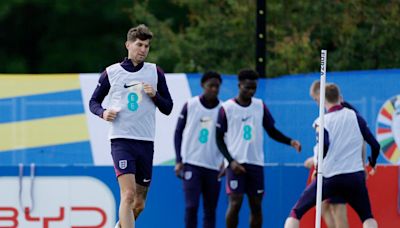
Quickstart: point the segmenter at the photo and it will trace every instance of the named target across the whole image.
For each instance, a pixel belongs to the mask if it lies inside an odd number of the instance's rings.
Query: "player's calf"
[[[145,202],[142,200],[135,200],[133,204],[133,211],[135,219],[137,219],[141,212],[144,210],[145,206]]]

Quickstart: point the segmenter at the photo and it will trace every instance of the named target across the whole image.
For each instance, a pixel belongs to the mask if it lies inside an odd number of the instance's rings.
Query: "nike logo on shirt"
[[[141,84],[142,83],[136,83],[128,85],[125,83],[124,86],[124,88],[127,88]]]
[[[242,120],[244,122],[251,118],[251,116],[247,116],[249,117],[243,117]]]
[[[200,122],[207,122],[212,120],[208,118],[207,118],[202,118],[201,117]]]

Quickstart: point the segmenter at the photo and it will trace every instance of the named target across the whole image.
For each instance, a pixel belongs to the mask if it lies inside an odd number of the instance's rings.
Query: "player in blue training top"
[[[184,105],[176,127],[175,136],[176,163],[175,170],[177,176],[183,178],[183,185],[185,196],[185,227],[189,228],[193,228],[197,227],[197,213],[199,205],[200,195],[203,195],[203,212],[203,228],[214,228],[216,223],[216,210],[220,189],[220,183],[218,175],[223,164],[223,157],[216,144],[215,132],[218,113],[221,103],[218,98],[219,89],[222,82],[221,76],[215,72],[206,72],[201,79],[201,85],[203,89],[203,94],[192,98]]]
[[[140,25],[128,31],[125,45],[128,51],[128,57],[121,62],[109,66],[101,75],[97,86],[90,100],[90,111],[112,124],[108,137],[111,141],[111,153],[120,189],[121,199],[119,209],[119,221],[115,227],[132,228],[136,219],[144,208],[147,195],[152,176],[152,165],[154,149],[155,121],[156,108],[168,116],[171,112],[173,104],[163,71],[153,63],[144,62],[148,54],[153,33],[144,25]],[[109,107],[103,108],[102,103],[107,94],[110,98]]]
[[[239,220],[238,216],[242,203],[244,194],[247,194],[249,202],[251,215],[250,218],[250,227],[262,227],[262,200],[264,192],[264,146],[263,139],[265,130],[270,137],[277,141],[293,147],[300,153],[301,147],[300,142],[287,137],[275,128],[273,117],[262,100],[253,97],[257,88],[258,73],[253,70],[240,70],[238,75],[239,85],[239,92],[238,96],[223,103],[219,113],[216,134],[218,147],[229,163],[226,173],[226,186],[229,197],[229,204],[226,216],[226,224],[228,228],[236,228]]]

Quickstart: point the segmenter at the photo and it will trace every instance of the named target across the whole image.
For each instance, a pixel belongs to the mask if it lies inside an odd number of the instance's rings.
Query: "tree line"
[[[112,63],[122,60],[126,53],[124,45],[127,30],[132,26],[142,23],[148,25],[155,35],[148,60],[156,62],[167,72],[203,72],[207,70],[214,70],[226,74],[235,74],[241,68],[255,68],[256,12],[256,0],[145,0],[141,1],[123,0],[85,0],[81,1],[59,0],[55,1],[41,0],[9,0],[0,2],[0,73],[70,73],[99,72]],[[266,71],[268,77],[290,74],[313,72],[318,72],[320,49],[328,49],[328,71],[334,71],[393,68],[399,67],[400,53],[400,27],[399,12],[400,2],[396,0],[373,1],[365,0],[322,0],[318,1],[292,0],[266,0],[267,10],[266,17],[267,25],[266,50],[267,62]]]

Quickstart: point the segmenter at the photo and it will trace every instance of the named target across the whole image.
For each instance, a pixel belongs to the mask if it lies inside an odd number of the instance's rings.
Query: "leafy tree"
[[[36,0],[15,0],[11,1],[0,1],[0,62],[5,63],[0,65],[0,72],[26,73],[97,72],[124,56],[126,52],[124,45],[125,35],[131,24],[128,18],[130,2],[126,0],[122,1],[94,0],[77,1],[61,0],[56,1]]]
[[[46,0],[9,0],[0,2],[0,72],[38,73],[63,72],[97,72],[126,55],[124,44],[126,31],[132,26],[143,23],[147,24],[154,33],[149,60],[157,63],[167,72],[202,72],[208,70],[214,70],[227,74],[235,74],[240,68],[255,67],[255,34],[256,0],[145,0],[141,1],[121,0],[116,1],[100,0],[71,1],[67,0],[50,1]],[[400,29],[400,5],[398,0],[369,1],[365,0],[333,0],[310,1],[288,0],[268,0],[266,17],[267,21],[267,76],[271,77],[287,74],[305,73],[319,70],[319,61],[320,49],[328,49],[328,69],[336,71],[368,69],[393,68],[400,66],[400,37],[397,33]]]

